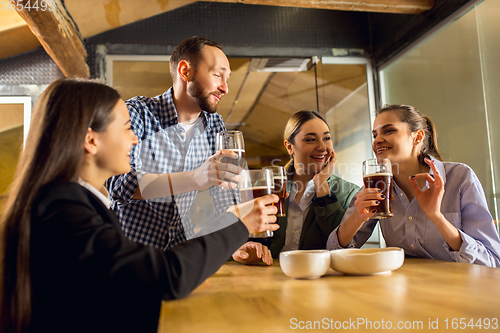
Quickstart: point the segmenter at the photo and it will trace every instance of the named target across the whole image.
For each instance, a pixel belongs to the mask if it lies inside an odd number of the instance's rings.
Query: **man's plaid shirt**
[[[153,98],[143,97],[135,97],[126,101],[131,119],[131,125],[140,142],[131,149],[131,172],[108,179],[107,186],[113,203],[112,207],[117,213],[126,236],[135,241],[162,249],[166,249],[194,236],[193,226],[189,216],[190,209],[198,191],[193,191],[175,195],[173,200],[169,197],[151,200],[136,200],[132,198],[143,175],[147,173],[161,174],[190,171],[197,168],[216,152],[216,133],[226,130],[222,118],[218,113],[212,114],[203,111],[200,115],[202,121],[197,123],[191,142],[186,148],[185,141],[186,133],[182,126],[178,125],[177,111],[173,102],[172,87],[163,94]],[[232,192],[213,185],[209,190],[215,206],[216,217],[235,204]]]

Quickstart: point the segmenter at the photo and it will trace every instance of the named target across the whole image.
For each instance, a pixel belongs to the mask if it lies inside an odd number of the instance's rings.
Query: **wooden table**
[[[158,332],[251,332],[336,331],[381,332],[390,328],[404,332],[469,332],[473,331],[488,332],[500,332],[500,268],[495,268],[425,259],[407,259],[401,268],[387,275],[371,276],[346,276],[332,270],[324,277],[314,280],[298,280],[287,277],[282,272],[277,261],[271,267],[262,265],[243,265],[229,261],[185,299],[163,302],[160,317]],[[489,330],[484,327],[489,321]]]

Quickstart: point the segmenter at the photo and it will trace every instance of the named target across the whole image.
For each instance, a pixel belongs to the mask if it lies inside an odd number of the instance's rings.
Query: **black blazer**
[[[187,241],[165,252],[133,242],[124,236],[115,213],[107,209],[97,197],[77,183],[69,182],[58,184],[50,184],[42,190],[32,208],[30,264],[34,297],[31,332],[156,332],[161,299],[174,299],[184,297],[218,269],[233,252],[248,239],[248,230],[232,213],[225,213],[218,218],[229,226],[217,232]]]

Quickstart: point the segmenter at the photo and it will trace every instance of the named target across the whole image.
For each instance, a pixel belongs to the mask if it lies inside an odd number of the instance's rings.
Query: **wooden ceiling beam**
[[[20,0],[16,3],[23,3],[23,8],[18,13],[28,25],[33,33],[40,42],[46,51],[58,66],[66,77],[74,77],[89,78],[89,68],[85,61],[87,54],[79,33],[78,29],[63,5],[60,0],[46,1],[49,5],[46,10],[29,8],[27,4],[33,5],[33,1],[25,0]]]
[[[431,9],[434,4],[434,0],[206,0],[204,1],[234,3],[240,3],[258,5],[284,6],[289,7],[297,7],[323,9],[351,11],[380,12],[385,13],[414,14],[419,14]]]

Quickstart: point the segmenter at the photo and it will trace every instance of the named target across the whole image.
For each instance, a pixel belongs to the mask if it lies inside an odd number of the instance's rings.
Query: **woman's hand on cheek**
[[[334,171],[336,162],[337,161],[336,156],[333,150],[327,158],[327,163],[323,166],[322,170],[313,177],[313,181],[315,186],[317,197],[321,197],[330,194],[329,187],[327,181],[330,178]]]

